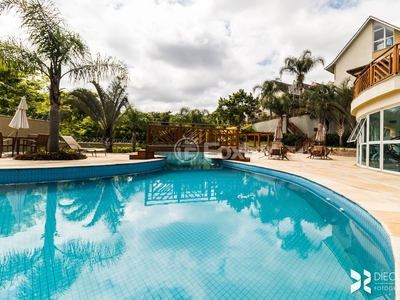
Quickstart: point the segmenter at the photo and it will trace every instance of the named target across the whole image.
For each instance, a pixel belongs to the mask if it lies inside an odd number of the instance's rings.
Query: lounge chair
[[[93,152],[95,156],[97,156],[97,152],[104,152],[106,157],[106,149],[104,148],[89,148],[81,147],[72,136],[61,136],[62,138],[70,148],[76,150],[80,152],[80,151],[91,152],[93,157]]]
[[[269,158],[274,157],[272,156],[277,156],[281,159],[283,160],[285,157],[288,161],[289,160],[287,156],[288,149],[286,147],[282,142],[272,142],[271,147],[269,153]]]

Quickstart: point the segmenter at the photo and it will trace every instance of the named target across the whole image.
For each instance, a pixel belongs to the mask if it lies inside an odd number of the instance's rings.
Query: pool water
[[[147,174],[88,180],[0,186],[0,299],[278,299],[367,299],[385,295],[393,299],[393,292],[381,292],[374,290],[372,296],[362,289],[350,294],[350,287],[355,281],[350,276],[350,270],[361,270],[368,267],[374,271],[390,271],[394,268],[372,239],[362,239],[362,232],[357,225],[334,207],[300,186],[275,178],[221,167],[207,170],[166,170]]]

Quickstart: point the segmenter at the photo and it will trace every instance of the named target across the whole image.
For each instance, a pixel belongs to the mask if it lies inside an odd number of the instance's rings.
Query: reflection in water
[[[121,236],[106,241],[96,242],[79,238],[58,243],[54,240],[58,236],[57,227],[57,217],[58,195],[65,193],[58,193],[58,187],[63,185],[52,182],[47,185],[47,192],[39,185],[45,205],[44,226],[43,233],[40,238],[43,242],[41,246],[34,248],[27,248],[20,250],[11,249],[0,256],[0,288],[11,287],[11,291],[15,289],[14,295],[9,299],[52,299],[61,295],[70,288],[81,272],[84,267],[105,266],[120,258],[125,248],[125,244]],[[19,186],[20,192],[15,187],[15,193],[22,195],[26,192],[23,186]],[[97,206],[91,211],[95,215],[102,207]],[[79,221],[79,216],[75,219],[69,215],[69,221]],[[35,188],[31,192],[35,195]],[[9,222],[12,227],[13,222]]]
[[[350,269],[377,272],[393,270],[393,260],[379,247],[379,242],[334,207],[301,187],[278,179],[226,169],[205,170],[163,171],[144,175],[82,181],[0,187],[0,220],[7,220],[0,223],[0,298],[15,299],[113,298],[124,299],[238,299],[242,298],[263,299],[267,295],[273,299],[286,299],[300,290],[310,299],[329,297],[333,299],[359,299],[370,297],[362,291],[350,295]],[[393,298],[393,294],[375,292],[374,297],[383,295]]]

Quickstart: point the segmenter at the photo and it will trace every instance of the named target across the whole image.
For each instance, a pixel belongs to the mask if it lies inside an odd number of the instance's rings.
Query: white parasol
[[[319,143],[324,143],[325,141],[325,128],[321,123],[318,125],[318,129],[316,134],[315,141]]]
[[[9,127],[17,129],[16,135],[18,135],[18,129],[25,129],[29,128],[28,120],[27,119],[26,114],[26,110],[28,109],[25,97],[22,97],[17,110],[14,116],[9,125]]]

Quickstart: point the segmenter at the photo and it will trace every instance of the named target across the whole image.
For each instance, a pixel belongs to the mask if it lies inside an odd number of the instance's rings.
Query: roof
[[[345,46],[336,57],[325,69],[326,70],[332,73],[334,73],[334,66],[341,55],[345,52],[360,33],[366,26],[371,20],[376,21],[384,25],[384,26],[393,28],[395,30],[400,31],[400,27],[391,24],[370,15],[367,19],[353,36]]]

